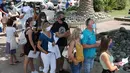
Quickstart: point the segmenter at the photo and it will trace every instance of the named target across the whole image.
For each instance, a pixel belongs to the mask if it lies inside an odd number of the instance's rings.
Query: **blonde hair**
[[[75,28],[72,32],[72,33],[68,39],[68,44],[72,41],[80,37],[81,31],[81,29],[79,28]]]

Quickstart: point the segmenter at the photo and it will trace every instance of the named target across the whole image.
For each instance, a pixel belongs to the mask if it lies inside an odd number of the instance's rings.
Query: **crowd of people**
[[[60,11],[59,10],[56,14],[56,19],[54,24],[49,23],[49,22],[45,13],[44,12],[40,12],[37,16],[37,18],[34,16],[33,9],[25,3],[24,4],[22,9],[22,13],[20,13],[16,11],[13,7],[14,3],[10,1],[11,9],[6,12],[5,5],[1,11],[3,16],[1,20],[4,28],[3,31],[6,32],[6,46],[5,50],[7,54],[10,54],[10,65],[15,65],[16,63],[20,63],[20,62],[16,57],[16,49],[19,48],[15,45],[17,45],[16,38],[17,37],[19,36],[16,30],[17,30],[16,21],[19,19],[21,22],[23,30],[21,31],[23,32],[26,39],[26,43],[24,44],[20,44],[21,48],[22,47],[20,56],[23,57],[24,55],[24,73],[28,73],[28,64],[31,69],[31,73],[37,73],[39,72],[35,69],[33,61],[35,58],[28,57],[30,51],[33,51],[35,55],[38,52],[40,52],[38,56],[39,67],[39,71],[43,71],[45,73],[49,73],[47,72],[54,73],[66,73],[68,72],[63,69],[64,62],[65,58],[70,65],[72,73],[81,73],[81,69],[83,68],[84,73],[91,73],[92,69],[93,69],[94,61],[97,49],[100,48],[100,55],[99,59],[103,69],[102,73],[113,73],[118,70],[118,66],[114,65],[113,59],[114,60],[112,55],[109,51],[109,46],[110,46],[112,42],[112,38],[108,35],[104,35],[101,40],[101,42],[96,42],[96,35],[94,29],[93,31],[93,26],[95,26],[95,22],[90,18],[88,18],[85,22],[86,28],[82,32],[81,28],[76,27],[72,32],[70,32],[70,28],[66,22],[65,21],[65,16],[64,12]],[[63,53],[65,48],[67,48],[67,53],[68,57],[63,56]],[[5,4],[5,0],[3,0],[3,4]],[[18,13],[14,13],[14,12],[16,12]]]

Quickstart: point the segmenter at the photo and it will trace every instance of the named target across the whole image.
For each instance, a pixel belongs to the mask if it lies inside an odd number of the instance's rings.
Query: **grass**
[[[125,9],[121,10],[112,10],[114,11],[107,13],[113,17],[119,17],[126,16],[130,16],[130,14],[128,14],[129,8],[130,10],[130,4],[129,6],[130,2],[127,0],[127,5]]]

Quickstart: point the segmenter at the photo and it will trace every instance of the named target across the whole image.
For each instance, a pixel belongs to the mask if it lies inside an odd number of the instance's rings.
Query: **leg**
[[[5,34],[6,27],[6,23],[3,23],[3,31]]]
[[[24,73],[27,73],[27,69],[29,61],[28,57],[26,56],[28,55],[25,55],[24,64]]]
[[[19,63],[19,61],[17,59],[16,54],[15,56],[16,50],[17,49],[15,49],[11,50],[11,51],[13,55],[14,61],[15,63]]]
[[[55,73],[56,67],[56,58],[54,53],[51,53],[50,60],[51,58],[50,62],[51,70],[50,68],[50,73]]]
[[[40,55],[42,54],[40,52],[39,57],[39,71],[42,71],[43,69],[43,63]]]
[[[79,65],[74,65],[74,63],[70,64],[70,65],[72,72],[73,73],[80,73],[81,69],[81,63],[77,64]]]
[[[63,70],[64,59],[63,55],[60,59],[60,70]]]
[[[16,49],[12,49],[14,50],[10,50],[10,52],[12,60],[12,63],[13,65],[16,60],[16,55],[15,57]]]
[[[10,65],[13,65],[13,54],[10,54]]]
[[[58,63],[60,71],[62,71],[63,70],[64,58],[65,57],[61,56],[61,58],[60,57],[58,62],[60,63]],[[59,46],[60,51],[61,55],[62,55],[62,53],[64,49],[64,47],[63,46]]]
[[[24,55],[24,45],[21,45],[21,52],[20,57],[23,57]]]
[[[90,61],[90,71],[92,71],[94,63],[94,59],[93,57]]]
[[[90,73],[91,66],[90,68],[91,65],[90,60],[90,59],[87,58],[87,60],[85,57],[84,62],[84,73]]]
[[[35,71],[33,60],[33,58],[29,58],[29,63],[31,70],[31,71]]]
[[[44,73],[48,73],[49,67],[49,63],[50,57],[49,59],[49,54],[41,53],[41,58],[44,64],[44,67],[43,71]]]

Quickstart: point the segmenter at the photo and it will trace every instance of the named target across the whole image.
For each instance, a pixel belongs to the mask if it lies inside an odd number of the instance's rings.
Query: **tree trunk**
[[[78,14],[83,16],[84,15],[89,15],[94,13],[95,12],[93,6],[93,0],[80,0],[80,5],[77,11]]]

